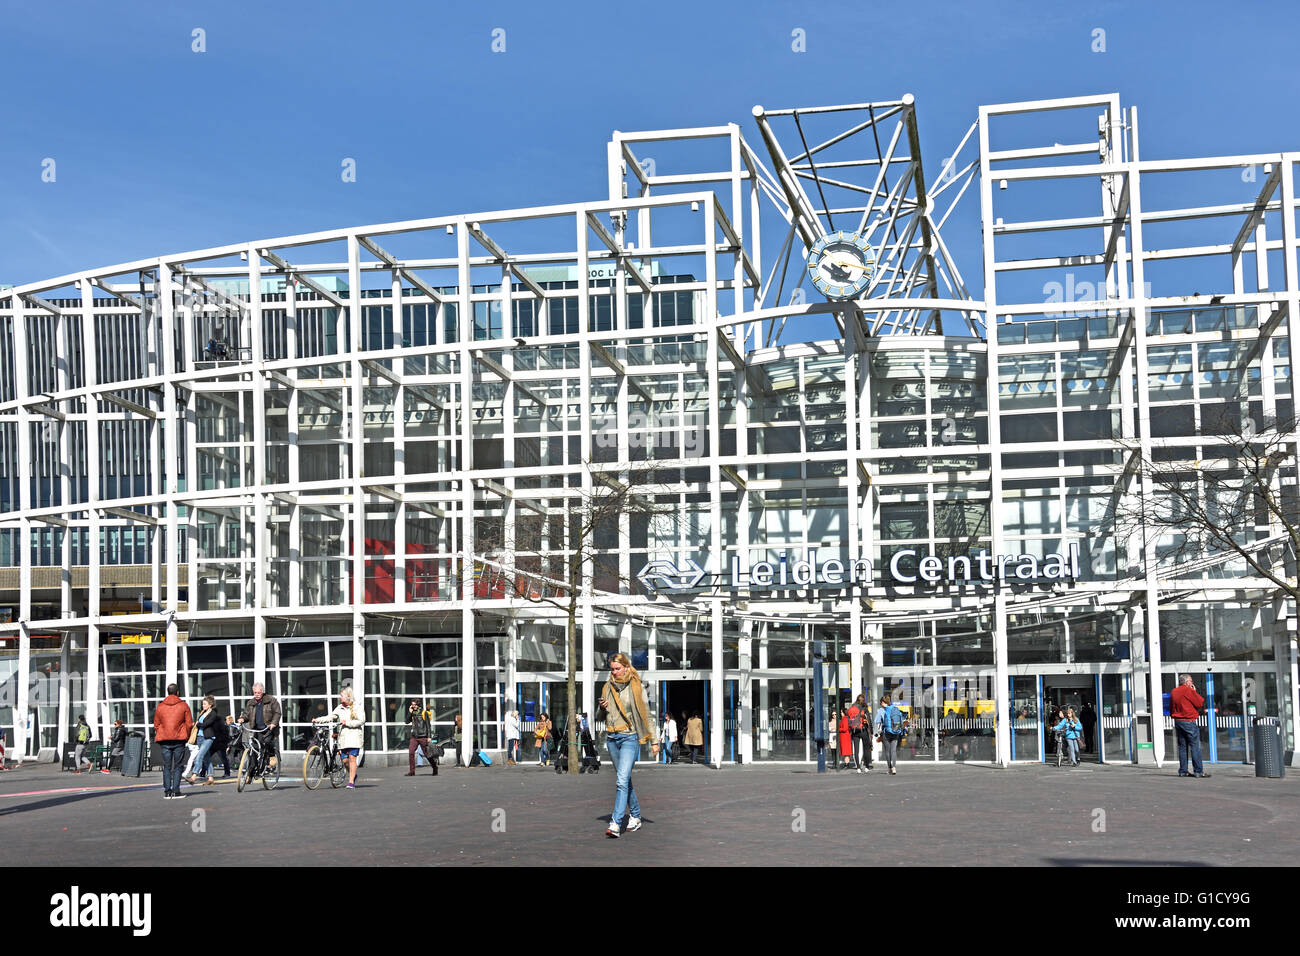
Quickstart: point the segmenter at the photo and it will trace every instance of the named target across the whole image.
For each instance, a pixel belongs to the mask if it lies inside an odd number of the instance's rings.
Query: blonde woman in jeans
[[[632,769],[639,755],[641,744],[651,743],[652,759],[657,759],[659,748],[653,723],[649,716],[642,681],[625,654],[617,653],[609,660],[610,677],[603,687],[599,705],[605,713],[607,747],[616,770],[616,795],[614,809],[605,835],[617,839],[623,830],[622,822],[625,813],[630,814],[625,828],[628,833],[641,828],[641,809],[630,779]]]
[[[346,789],[354,789],[359,752],[363,744],[364,711],[356,704],[354,692],[351,687],[344,687],[340,693],[340,704],[330,714],[315,718],[313,723],[327,723],[338,721],[340,725],[339,736],[339,754],[348,770],[349,778]]]

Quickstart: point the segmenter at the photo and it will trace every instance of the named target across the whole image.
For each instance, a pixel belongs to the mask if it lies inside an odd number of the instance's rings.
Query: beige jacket
[[[646,706],[643,686],[638,678],[634,678],[621,687],[610,680],[605,683],[601,696],[606,702],[605,713],[606,733],[635,733],[640,744],[657,743],[657,736]]]
[[[340,725],[338,745],[340,749],[359,748],[364,748],[364,712],[359,704],[354,704],[351,708],[341,704],[327,716],[315,718],[314,723],[338,721]]]
[[[703,738],[702,719],[697,717],[693,717],[688,720],[684,742],[688,746],[703,746],[704,742]]]

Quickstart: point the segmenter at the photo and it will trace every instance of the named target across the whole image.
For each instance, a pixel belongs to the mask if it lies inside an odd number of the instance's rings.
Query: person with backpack
[[[906,728],[906,723],[901,710],[897,705],[892,703],[891,694],[885,694],[881,699],[875,723],[876,738],[884,743],[885,754],[891,776],[897,774],[896,766],[899,743],[904,735]]]
[[[867,732],[869,718],[864,694],[859,694],[847,711],[848,722],[852,740],[854,765],[859,773],[869,772],[872,762],[870,739]]]
[[[84,757],[84,752],[91,738],[91,731],[86,721],[84,714],[78,716],[78,722],[76,730],[76,742],[74,758],[75,762],[75,773],[80,774],[82,771],[83,757],[88,766],[91,762],[88,757]]]
[[[437,775],[438,771],[436,759],[432,754],[430,745],[431,733],[431,713],[413,698],[408,706],[408,724],[410,728],[410,736],[408,746],[409,770],[406,776],[414,776],[416,768],[416,747],[425,753],[432,770],[432,775]]]

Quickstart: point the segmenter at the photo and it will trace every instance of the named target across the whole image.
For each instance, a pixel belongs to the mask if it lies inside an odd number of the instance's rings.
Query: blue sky
[[[0,3],[0,283],[19,283],[153,255],[361,223],[604,198],[604,145],[612,131],[738,122],[757,145],[750,109],[889,99],[915,93],[930,175],[976,116],[978,104],[1114,91],[1141,109],[1143,159],[1300,148],[1294,44],[1300,20],[1296,5],[1185,3],[830,3],[484,4],[413,2],[178,3]],[[357,161],[355,184],[339,177],[344,156]],[[41,182],[43,159],[56,160],[56,182]],[[792,52],[791,33],[805,30],[807,53]],[[206,31],[206,53],[192,52],[194,29]],[[506,52],[490,49],[496,28],[505,29]],[[1091,50],[1096,29],[1106,30],[1106,52]]]

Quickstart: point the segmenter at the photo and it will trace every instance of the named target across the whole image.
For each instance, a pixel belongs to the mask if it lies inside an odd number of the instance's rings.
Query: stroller
[[[580,734],[580,745],[582,752],[581,763],[578,773],[598,773],[601,765],[590,731],[584,730]],[[568,771],[568,741],[567,734],[561,737],[555,757],[555,768],[557,773],[564,773]]]

